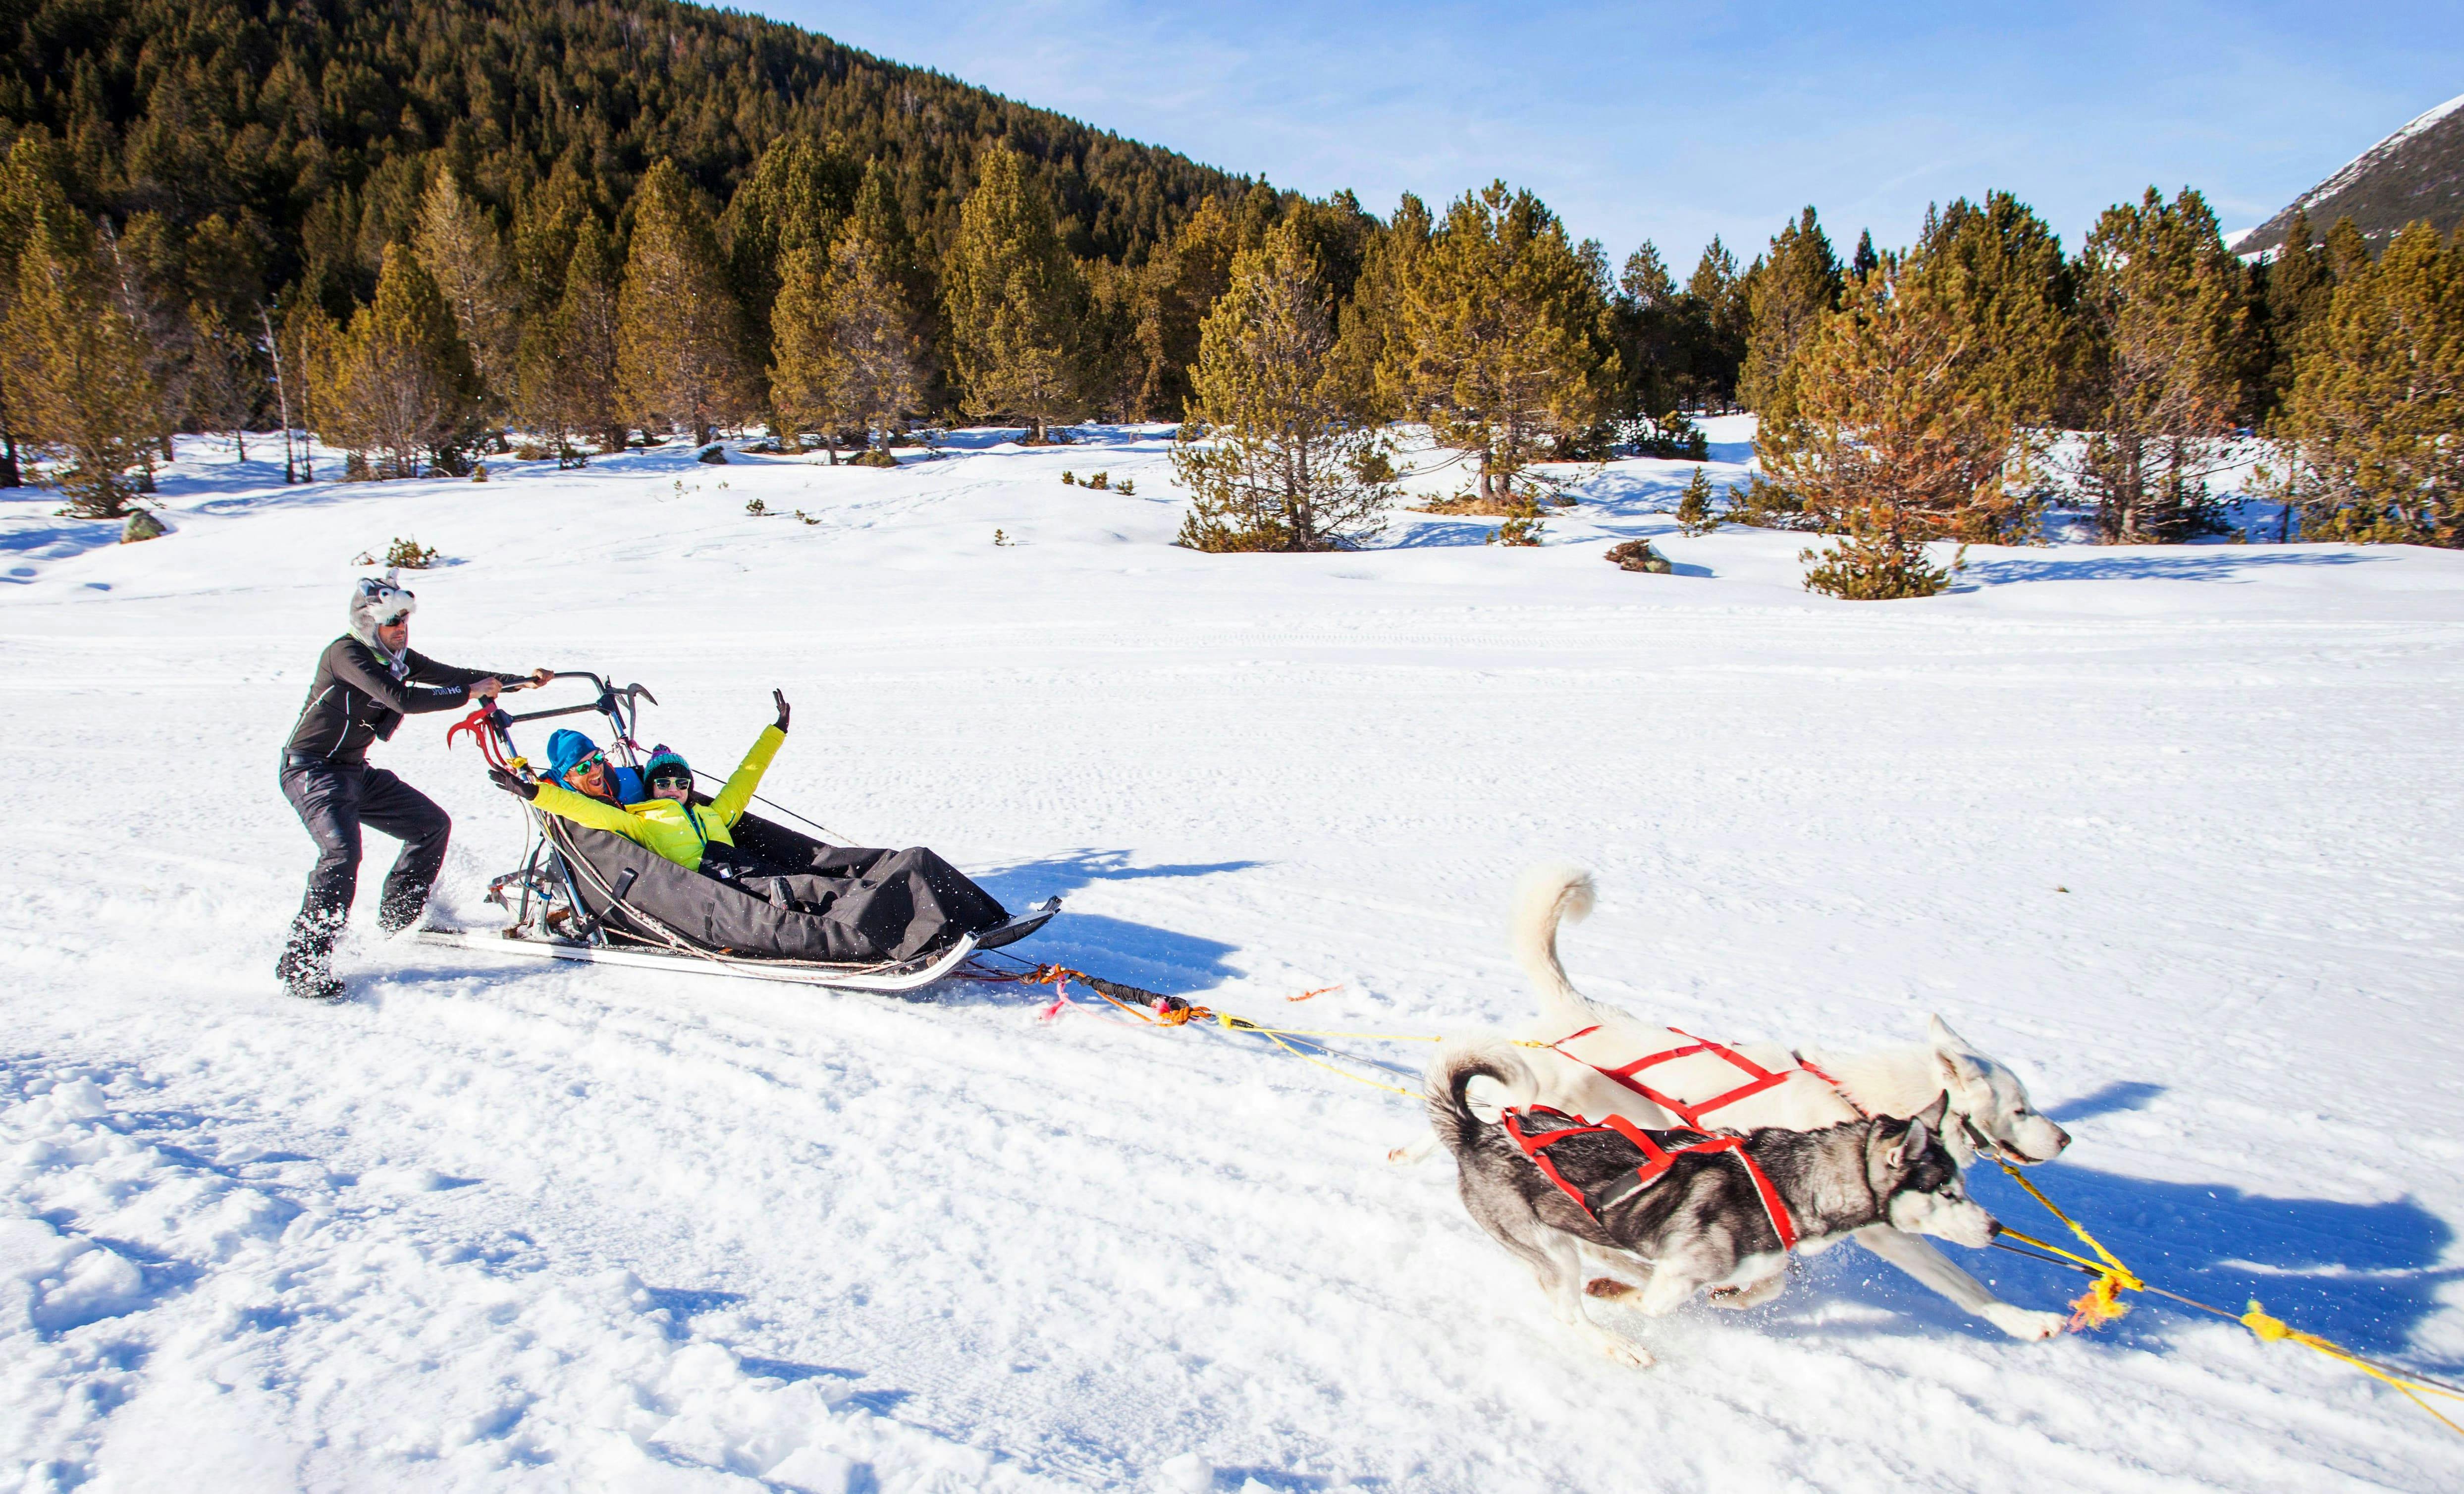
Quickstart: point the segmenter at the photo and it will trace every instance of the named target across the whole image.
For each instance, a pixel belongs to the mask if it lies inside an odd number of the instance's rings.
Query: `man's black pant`
[[[450,816],[432,801],[386,769],[286,754],[280,773],[280,788],[320,850],[278,970],[286,981],[323,974],[356,892],[363,824],[405,842],[384,884],[379,910],[379,927],[390,935],[417,921],[444,860],[451,831]]]

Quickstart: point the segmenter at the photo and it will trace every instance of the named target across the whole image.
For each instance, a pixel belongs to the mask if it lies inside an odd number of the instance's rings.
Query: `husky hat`
[[[347,613],[349,634],[373,651],[387,653],[376,635],[378,628],[407,616],[415,611],[415,594],[398,585],[396,572],[389,570],[385,577],[361,577],[355,584]]]
[[[546,743],[552,776],[561,781],[580,763],[599,750],[595,743],[583,733],[567,728],[553,732]]]

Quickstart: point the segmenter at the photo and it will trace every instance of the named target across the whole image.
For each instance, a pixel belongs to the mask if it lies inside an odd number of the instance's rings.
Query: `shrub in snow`
[[[1675,514],[1682,533],[1689,537],[1697,537],[1713,532],[1722,521],[1711,509],[1711,490],[1705,469],[1697,467],[1680,499]]]
[[[696,459],[702,463],[715,464],[726,464],[729,459],[723,447],[713,445],[701,452]]]
[[[142,508],[133,510],[128,514],[122,532],[121,543],[138,543],[159,537],[168,532],[167,527],[150,512]]]
[[[1085,484],[1089,489],[1101,491],[1110,490],[1109,472],[1095,472],[1088,478]]]
[[[1544,529],[1536,503],[1526,500],[1514,506],[1503,523],[1486,538],[1485,544],[1514,546],[1535,546],[1541,543]]]
[[[883,469],[895,469],[899,464],[895,457],[885,449],[871,448],[848,459],[847,465]]]
[[[766,505],[761,498],[754,497],[746,501],[744,510],[748,515],[760,516],[766,513]]]
[[[1809,548],[1799,553],[1800,560],[1820,562],[1806,573],[1805,589],[1851,600],[1882,600],[1932,596],[1947,589],[1955,570],[1964,568],[1965,546],[1951,568],[1933,566],[1922,546],[1895,534],[1878,532],[1850,535],[1827,552]]]
[[[397,537],[391,543],[385,556],[385,563],[388,568],[417,569],[432,568],[440,558],[436,548],[421,546],[414,539]]]

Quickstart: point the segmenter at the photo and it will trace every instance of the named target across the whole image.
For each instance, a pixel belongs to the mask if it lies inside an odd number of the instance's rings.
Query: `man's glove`
[[[790,707],[781,691],[774,688],[774,698],[778,710],[776,726],[783,735],[789,727]]]
[[[535,799],[538,792],[538,786],[534,783],[526,781],[505,769],[491,768],[488,772],[491,782],[503,791],[516,794],[527,800]]]

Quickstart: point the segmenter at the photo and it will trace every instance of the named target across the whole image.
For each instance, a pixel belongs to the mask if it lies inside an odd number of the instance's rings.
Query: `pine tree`
[[[2339,283],[2365,273],[2373,257],[2368,239],[2349,217],[2340,217],[2330,230],[2323,244],[2327,271],[2331,279]]]
[[[1991,543],[2018,537],[2026,523],[2025,453],[2008,400],[1991,382],[1995,351],[1973,334],[1971,308],[1961,303],[1956,279],[1922,273],[1916,265],[1886,257],[1824,323],[1800,353],[1809,377],[1795,416],[1771,423],[1771,436],[1756,448],[1773,480],[1794,491],[1808,514],[1832,532],[1859,530],[1859,517],[1887,507],[1889,529],[1919,537]]]
[[[1969,348],[1962,362],[1969,390],[2016,424],[2051,426],[2062,408],[2076,356],[2070,324],[2071,287],[2058,238],[2042,219],[2010,193],[1993,190],[1980,206],[1958,198],[1937,214],[1929,210],[1925,233],[1905,272],[1925,281],[1929,295],[1952,318]]]
[[[1405,292],[1427,248],[1432,228],[1431,215],[1422,200],[1408,192],[1402,194],[1391,222],[1369,234],[1351,300],[1339,305],[1335,367],[1347,408],[1355,419],[1374,423],[1400,417],[1408,404],[1406,345],[1401,330]]]
[[[452,313],[437,284],[407,246],[396,243],[385,252],[375,301],[359,311],[320,365],[325,388],[318,402],[324,438],[350,451],[375,478],[417,478],[425,460],[450,472],[460,469],[463,455],[481,431],[482,387],[455,328]]]
[[[1617,346],[1626,380],[1621,414],[1661,419],[1679,411],[1685,397],[1684,325],[1680,293],[1656,246],[1647,239],[1626,259],[1614,306]]]
[[[595,439],[603,453],[623,451],[627,435],[617,379],[620,268],[605,231],[594,213],[580,222],[566,264],[558,277],[562,289],[551,311],[535,319],[524,340],[520,372],[524,419],[557,436],[559,466],[587,460],[573,444],[577,435]]]
[[[1712,507],[1712,490],[1705,468],[1697,465],[1682,493],[1674,514],[1682,533],[1688,537],[1696,537],[1714,532],[1721,522]]]
[[[40,234],[72,233],[80,222],[59,182],[65,167],[62,152],[38,126],[19,135],[0,167],[0,324],[4,324],[15,304],[19,256]],[[9,360],[0,348],[0,488],[19,487],[27,479],[21,465],[20,438],[28,439],[22,413],[13,405],[9,379]],[[70,246],[54,244],[55,253],[64,253]]]
[[[1193,497],[1177,543],[1202,550],[1320,550],[1347,547],[1375,536],[1393,493],[1393,473],[1380,434],[1349,416],[1329,298],[1303,223],[1288,220],[1267,231],[1263,243],[1235,256],[1227,288],[1204,319],[1191,401],[1191,424],[1173,450],[1173,467]]]
[[[1228,285],[1235,248],[1233,224],[1218,203],[1209,199],[1184,222],[1168,245],[1152,257],[1137,275],[1134,316],[1135,387],[1127,403],[1144,419],[1182,419],[1191,392],[1202,322]]]
[[[605,206],[583,175],[574,150],[559,158],[547,175],[516,195],[507,262],[519,303],[534,315],[529,320],[543,320],[563,295],[564,275],[584,219],[602,216]]]
[[[235,461],[246,461],[246,433],[267,395],[267,386],[258,366],[258,353],[253,339],[227,323],[220,309],[211,305],[191,305],[189,319],[194,331],[188,415],[199,429],[228,431],[233,437]]]
[[[2278,404],[2290,390],[2303,342],[2328,314],[2335,287],[2323,249],[2317,244],[2307,213],[2297,208],[2279,248],[2267,263],[2263,301],[2270,357],[2270,386]]]
[[[838,433],[852,426],[863,433],[866,446],[876,429],[886,437],[895,418],[920,402],[923,346],[885,250],[851,221],[827,250],[803,248],[789,253],[773,318],[777,361],[770,371],[775,402],[794,432],[815,426],[823,435],[835,465]]]
[[[862,177],[860,171],[807,134],[794,133],[774,140],[733,194],[717,227],[748,325],[747,360],[754,369],[766,368],[773,355],[772,306],[781,286],[787,256],[806,248],[826,253],[852,205]]]
[[[1534,195],[1495,183],[1452,204],[1404,288],[1399,341],[1408,408],[1430,422],[1441,442],[1478,456],[1476,500],[1495,512],[1530,501],[1530,493],[1515,491],[1527,467],[1549,457],[1553,442],[1573,437],[1606,415],[1623,373],[1611,336],[1606,268],[1595,245],[1572,245],[1558,220]]]
[[[67,495],[71,513],[86,518],[116,518],[126,512],[133,491],[127,473],[151,456],[160,397],[148,379],[141,327],[122,308],[115,266],[102,256],[93,234],[72,217],[63,223],[53,216],[65,205],[38,201],[16,255],[14,294],[0,330],[0,385],[6,389],[12,427],[32,450],[52,455],[61,463],[45,479]]]
[[[663,159],[645,175],[634,199],[631,235],[618,304],[617,368],[622,408],[629,420],[648,429],[685,428],[699,445],[710,444],[715,425],[736,423],[757,404],[745,361],[745,322],[720,255],[710,215],[673,161]]]
[[[1048,423],[1075,418],[1081,407],[1078,323],[1086,307],[1086,287],[1058,236],[1049,199],[1028,179],[1023,159],[1003,145],[983,154],[978,183],[962,207],[958,231],[944,266],[943,285],[953,368],[966,411],[979,420],[1008,413],[1027,422],[1029,443],[1044,441]]]
[[[1791,366],[1797,350],[1838,301],[1842,284],[1839,263],[1810,205],[1771,240],[1768,254],[1751,274],[1745,361],[1739,377],[1738,399],[1748,408],[1767,416],[1784,417],[1792,411],[1796,386]]]
[[[1687,282],[1678,309],[1684,372],[1679,404],[1684,407],[1724,410],[1735,407],[1750,315],[1735,259],[1716,234],[1706,245]]]
[[[2168,205],[2152,187],[2139,205],[2107,209],[2085,245],[2080,261],[2079,321],[2086,337],[2086,419],[2093,432],[2075,469],[2081,487],[2096,502],[2099,530],[2109,543],[2170,543],[2187,539],[2213,522],[2206,479],[2225,458],[2219,439],[2231,434],[2239,416],[2248,328],[2238,264],[2224,248],[2211,213],[2199,194],[2186,190]]]
[[[519,309],[518,288],[511,276],[496,229],[483,209],[459,189],[451,170],[439,168],[422,199],[411,243],[415,256],[445,300],[478,381],[483,406],[492,413],[509,405],[516,390],[515,365]]]
[[[1991,358],[1972,336],[1969,310],[1945,292],[1942,280],[1885,257],[1802,346],[1797,356],[1802,375],[1793,413],[1761,422],[1756,452],[1765,477],[1826,531],[1846,534],[1847,542],[1817,557],[1807,586],[1857,600],[1928,595],[1947,585],[1947,574],[1926,558],[1922,545],[1934,538],[2003,543],[2027,533],[2033,515],[2026,483],[2027,451],[2005,400],[1990,385]]]
[[[2398,234],[2375,264],[2365,261],[2335,287],[2328,314],[2300,346],[2294,383],[2274,429],[2291,502],[2299,506],[2304,538],[2464,546],[2464,246],[2442,245],[2434,228],[2418,222]]]

